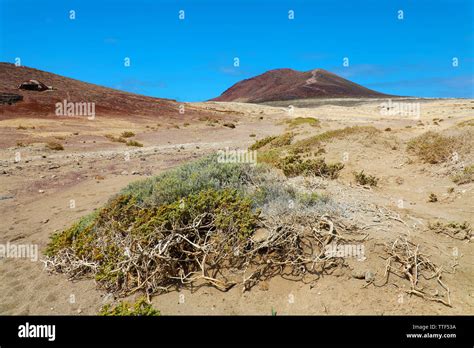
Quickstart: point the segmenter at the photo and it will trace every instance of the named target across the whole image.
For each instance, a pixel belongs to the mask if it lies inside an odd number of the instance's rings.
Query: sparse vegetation
[[[64,150],[64,149],[63,145],[57,142],[48,142],[46,145],[48,149],[56,151]]]
[[[470,225],[467,221],[460,223],[453,222],[443,223],[440,221],[435,221],[430,223],[429,221],[428,228],[436,233],[440,233],[445,234],[455,239],[462,240],[470,240],[472,237],[472,229]]]
[[[135,140],[130,140],[126,142],[126,145],[129,146],[139,147],[143,147],[143,144]]]
[[[285,175],[289,177],[301,175],[305,176],[312,175],[324,177],[334,179],[338,177],[340,171],[343,169],[344,165],[341,163],[328,164],[322,159],[308,159],[304,160],[298,155],[289,155],[280,160],[276,165],[278,168],[282,169]]]
[[[428,200],[429,202],[433,203],[438,201],[438,198],[436,194],[432,193],[430,193]]]
[[[128,138],[136,136],[135,135],[135,133],[131,131],[125,131],[123,132],[122,132],[120,137],[124,138]]]
[[[452,181],[459,185],[474,182],[474,165],[469,165],[471,166],[466,166],[461,172],[453,176]]]
[[[412,153],[418,156],[423,162],[427,163],[434,164],[446,161],[453,153],[458,143],[456,138],[429,131],[409,141],[407,145],[407,150]]]
[[[359,172],[354,172],[353,174],[357,183],[363,186],[373,186],[373,187],[377,186],[379,179],[372,175],[366,174],[365,175],[364,170],[363,170]]]
[[[353,127],[348,127],[341,129],[332,130],[324,132],[312,137],[297,142],[292,146],[295,148],[307,148],[319,146],[322,142],[326,142],[330,141],[334,139],[339,139],[358,134],[363,134],[367,137],[371,137],[380,132],[377,128],[370,126],[355,126]]]
[[[154,309],[151,304],[147,302],[145,297],[141,297],[133,304],[126,302],[122,301],[115,306],[108,304],[104,305],[100,310],[99,314],[103,316],[160,316],[160,311]]]
[[[71,279],[93,276],[100,287],[119,296],[125,296],[140,289],[148,294],[160,293],[178,284],[184,286],[204,281],[222,290],[227,290],[239,281],[247,288],[254,286],[257,282],[283,272],[281,265],[286,264],[293,277],[306,276],[314,272],[314,255],[323,253],[329,240],[325,238],[331,225],[326,217],[314,226],[311,235],[303,235],[304,229],[295,225],[282,222],[290,217],[291,212],[299,214],[298,221],[303,222],[305,214],[313,221],[316,217],[314,209],[329,200],[312,193],[299,193],[275,177],[275,173],[265,167],[240,164],[218,163],[216,156],[211,156],[155,177],[132,184],[113,198],[101,209],[85,217],[65,231],[53,234],[45,252],[47,269],[68,274]],[[254,238],[255,231],[268,228],[268,235],[278,233],[278,237],[266,241]],[[116,309],[108,307],[102,313],[112,314],[129,313],[129,307],[121,305]],[[322,269],[340,264],[343,260],[323,260],[316,261]],[[262,209],[273,216],[262,225]],[[297,211],[287,204],[290,199],[299,205]],[[300,243],[309,243],[310,249],[300,248]],[[283,208],[286,213],[279,213]]]
[[[306,124],[311,126],[314,127],[318,127],[320,124],[319,120],[315,118],[309,117],[299,117],[289,120],[287,120],[286,123],[291,127],[289,128],[294,128],[298,126]]]
[[[236,127],[234,123],[227,122],[229,123],[225,123],[222,125],[229,128],[233,128],[232,129]]]
[[[275,136],[268,136],[264,138],[256,141],[254,144],[249,147],[249,150],[257,150],[263,147],[269,143],[277,137]]]
[[[466,120],[461,122],[457,124],[459,127],[463,127],[474,126],[474,119],[468,119],[470,120]]]
[[[127,141],[126,139],[120,136],[121,137],[117,137],[111,134],[106,134],[105,137],[110,140],[114,142],[126,143]]]
[[[20,125],[16,128],[19,130],[26,130],[27,128],[27,127]]]
[[[270,147],[275,148],[277,148],[285,146],[290,145],[294,137],[294,134],[292,133],[285,133],[281,135],[274,138],[270,143]]]

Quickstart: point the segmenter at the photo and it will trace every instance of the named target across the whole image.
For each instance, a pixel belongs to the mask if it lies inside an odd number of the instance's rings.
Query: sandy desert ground
[[[153,298],[153,304],[163,315],[184,314],[249,314],[270,315],[273,310],[280,314],[380,314],[474,314],[474,256],[472,239],[458,240],[443,234],[437,234],[427,228],[429,222],[435,220],[474,223],[474,182],[456,185],[451,178],[463,165],[473,165],[472,126],[459,126],[461,122],[474,119],[474,100],[447,99],[443,100],[420,100],[421,114],[419,119],[409,116],[385,116],[380,114],[380,100],[355,100],[351,102],[292,101],[293,112],[284,104],[264,105],[223,102],[194,103],[195,107],[214,115],[212,119],[188,119],[186,113],[174,119],[147,118],[133,119],[69,117],[38,119],[30,117],[0,120],[0,243],[38,244],[41,258],[36,262],[20,258],[0,259],[0,314],[55,314],[92,315],[97,313],[103,304],[113,301],[113,297],[98,289],[92,280],[68,281],[65,275],[52,275],[44,270],[41,255],[52,233],[66,228],[79,218],[102,206],[111,196],[129,183],[227,147],[244,150],[257,139],[281,134],[288,130],[287,120],[299,117],[314,117],[320,120],[320,128],[304,124],[292,129],[298,140],[329,130],[358,125],[373,126],[382,131],[376,136],[355,135],[329,141],[325,148],[325,159],[339,161],[345,156],[345,166],[337,180],[318,180],[314,189],[323,191],[333,199],[350,207],[352,222],[364,228],[366,257],[364,261],[348,260],[348,266],[310,283],[296,282],[277,277],[246,292],[237,286],[225,293],[211,287],[203,287],[194,291],[179,289]],[[399,235],[410,236],[433,260],[447,271],[442,279],[450,289],[451,307],[412,295],[402,294],[407,282],[394,280],[379,288],[356,275],[371,273],[376,279],[383,278],[385,264],[379,253],[380,246]],[[439,164],[424,164],[405,151],[407,141],[429,130],[466,137],[468,149],[460,153],[456,161]],[[352,172],[363,170],[380,178],[379,185],[373,189],[356,185]],[[133,131],[144,147],[131,147],[110,140],[105,134],[117,135],[124,131]],[[63,143],[64,151],[53,151],[44,146],[49,140]],[[437,202],[428,202],[430,193],[437,195]],[[224,126],[225,122],[235,123],[235,129]],[[303,179],[293,178],[295,185]]]

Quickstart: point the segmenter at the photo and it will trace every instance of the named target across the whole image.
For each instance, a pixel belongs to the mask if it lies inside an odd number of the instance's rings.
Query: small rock
[[[132,171],[132,173],[130,174],[135,175],[139,175],[141,174],[137,171]]]
[[[82,309],[77,309],[77,313],[80,314],[82,313]]]
[[[125,170],[121,172],[121,175],[128,175],[128,171]]]
[[[60,168],[60,165],[54,164],[52,165],[48,168],[50,170]]]
[[[41,189],[39,189],[38,192],[40,193],[44,193],[45,191]]]
[[[374,280],[375,276],[371,271],[367,271],[365,274],[365,281],[368,282],[372,282]]]
[[[260,228],[256,230],[251,238],[253,242],[258,243],[262,242],[268,238],[269,236],[269,232],[267,229],[263,228]]]
[[[57,175],[52,175],[51,178],[53,179],[57,177]]]
[[[356,279],[365,279],[365,275],[366,273],[365,271],[357,270],[353,270],[352,273],[352,277]]]
[[[40,222],[44,223],[42,224],[45,224],[49,222],[49,219],[46,219]]]

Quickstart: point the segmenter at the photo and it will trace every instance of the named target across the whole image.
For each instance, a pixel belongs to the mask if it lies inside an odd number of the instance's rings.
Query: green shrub
[[[114,306],[107,304],[102,307],[99,314],[103,316],[159,316],[161,315],[160,311],[154,309],[151,304],[149,304],[143,296],[133,304],[126,302],[121,301],[120,303]]]
[[[263,147],[269,143],[277,137],[275,136],[268,136],[264,138],[256,141],[254,144],[249,147],[249,150],[257,150]]]
[[[135,136],[135,133],[131,131],[125,131],[121,133],[121,137],[124,138],[129,138]]]
[[[338,177],[340,171],[343,169],[344,165],[341,163],[328,164],[322,159],[308,159],[304,160],[298,155],[290,155],[280,160],[280,161],[277,165],[278,168],[282,169],[285,175],[289,177],[293,176],[304,175],[304,176],[311,175],[319,176],[334,179]]]
[[[363,170],[359,172],[360,173],[354,172],[353,174],[357,183],[363,186],[369,185],[370,186],[377,186],[379,179],[372,175],[365,174]]]
[[[294,137],[294,134],[292,133],[286,133],[284,134],[274,138],[270,143],[270,147],[275,148],[277,148],[285,146],[290,145]]]

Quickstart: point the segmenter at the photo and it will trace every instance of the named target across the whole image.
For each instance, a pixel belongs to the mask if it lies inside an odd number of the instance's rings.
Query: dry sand
[[[372,125],[382,130],[390,126],[391,131],[376,139],[340,139],[327,144],[325,157],[329,160],[340,160],[345,153],[350,155],[339,179],[320,183],[334,200],[347,203],[354,209],[354,223],[367,227],[366,261],[347,260],[350,268],[340,270],[308,284],[275,278],[246,292],[236,287],[225,293],[208,286],[193,290],[176,290],[153,298],[154,306],[164,314],[271,314],[272,308],[280,314],[474,314],[474,255],[472,242],[460,241],[426,230],[427,223],[434,219],[474,223],[474,183],[456,186],[449,177],[455,166],[423,164],[409,159],[404,146],[407,140],[428,130],[441,131],[457,130],[456,124],[473,116],[473,100],[432,100],[421,103],[421,126],[413,116],[381,116],[378,103],[361,101],[355,105],[325,105],[319,102],[311,105],[294,102],[293,114],[284,106],[271,106],[237,103],[195,103],[196,107],[217,113],[221,121],[217,123],[183,117],[183,121],[146,118],[135,120],[96,117],[94,121],[81,118],[37,119],[31,117],[0,120],[0,210],[2,218],[0,229],[0,244],[37,244],[41,255],[52,232],[63,230],[80,217],[100,207],[114,194],[129,183],[226,147],[245,149],[257,139],[283,133],[288,128],[284,121],[296,117],[317,117],[321,122],[321,128],[302,126],[296,130],[301,138],[332,129],[355,125]],[[42,262],[19,258],[0,259],[0,314],[96,314],[103,303],[113,301],[112,297],[97,288],[92,280],[68,281],[64,275],[51,275],[44,271]],[[458,263],[453,274],[446,274],[444,280],[450,286],[452,307],[403,294],[403,283],[389,284],[383,287],[366,286],[365,281],[352,277],[354,271],[369,270],[379,277],[383,276],[384,262],[379,256],[379,244],[389,241],[399,234],[408,234],[430,254],[433,260],[449,269],[454,263]],[[351,171],[363,169],[381,178],[380,187],[370,190],[355,185]],[[144,144],[143,148],[131,147],[109,141],[104,134],[117,135],[126,130],[136,132],[134,139]],[[53,151],[45,148],[45,143],[52,140],[63,143],[65,151]],[[406,224],[394,219],[386,220],[380,211],[399,215]],[[427,202],[429,193],[435,193],[440,200],[435,203]],[[222,126],[226,122],[236,123],[235,129]],[[405,202],[402,210],[397,204],[401,198]],[[464,161],[473,163],[472,152]],[[443,119],[437,126],[433,121],[434,117]],[[21,161],[15,162],[16,153],[21,154]],[[456,248],[458,257],[452,256]],[[20,124],[27,129],[17,129]]]

